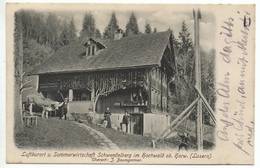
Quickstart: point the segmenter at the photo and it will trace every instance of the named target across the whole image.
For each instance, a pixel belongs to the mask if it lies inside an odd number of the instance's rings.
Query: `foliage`
[[[68,24],[64,18],[60,18],[54,13],[48,13],[47,15],[42,13],[37,12],[30,10],[24,10],[20,12],[21,14],[21,21],[23,33],[24,40],[24,44],[32,39],[37,41],[36,42],[42,45],[47,45],[49,46],[56,51],[59,48],[64,45],[75,43],[77,40],[76,33],[76,29],[75,27],[73,17]]]
[[[203,50],[201,50],[201,55],[200,53],[201,59],[201,65],[202,63],[201,72],[201,76],[202,92],[210,105],[214,110],[215,108],[216,97],[215,92],[215,55],[216,53],[214,49],[211,49],[211,50],[207,52]]]
[[[186,25],[185,22],[182,22],[181,31],[179,33],[179,40],[180,38],[179,49],[180,49],[179,53],[183,55],[186,54],[187,54],[188,49],[189,50],[193,50],[192,40],[190,36],[190,34]]]
[[[178,71],[176,78],[176,91],[175,96],[179,98],[175,100],[179,101],[176,103],[181,103],[187,105],[192,102],[195,98],[194,83],[195,85],[194,70],[194,66],[195,62],[194,55],[194,51],[192,43],[192,38],[191,40],[190,34],[186,25],[183,21],[181,29],[179,33],[179,37],[178,41],[173,35],[173,47],[175,50],[175,56],[177,63],[177,73]]]
[[[28,41],[26,45],[24,45],[24,62],[23,60],[24,67],[24,71],[27,72],[31,71],[33,68],[39,65],[45,60],[51,56],[54,52],[54,51],[51,47],[44,45],[39,44],[36,40],[31,39],[31,40]]]
[[[145,28],[145,33],[147,34],[151,34],[152,33],[152,29],[150,24],[148,23],[146,23]]]
[[[103,32],[104,38],[105,39],[114,39],[114,36],[115,32],[119,27],[117,21],[116,15],[114,11],[111,15],[111,18],[106,28],[105,29],[104,34]]]
[[[97,39],[101,39],[101,34],[99,29],[96,29],[95,32],[95,38]]]
[[[61,26],[60,25],[60,21],[57,16],[53,13],[49,13],[46,19],[46,41],[51,47],[52,45],[55,50],[57,50],[59,48],[58,43],[59,39],[58,38],[59,30]]]
[[[175,50],[179,49],[180,43],[176,37],[175,37],[173,33],[172,38],[173,44],[174,50]]]
[[[21,11],[21,22],[23,30],[23,37],[26,39],[31,38],[29,39],[34,39],[38,42],[42,44],[45,43],[47,43],[47,35],[49,31],[47,28],[46,19],[44,15],[33,11]]]
[[[60,38],[61,44],[62,46],[70,44],[69,43],[69,34],[68,25],[66,21],[63,21],[62,30],[61,31]]]
[[[23,47],[22,43],[23,39],[22,30],[22,25],[21,23],[22,19],[21,14],[20,12],[16,12],[14,17],[15,21],[14,38],[14,70],[15,68],[14,75],[15,80],[14,91],[14,124],[14,132],[17,133],[21,132],[23,130],[22,112],[21,104],[20,87],[21,83],[20,78],[22,76],[23,72],[23,68],[22,64],[23,60]]]
[[[60,38],[59,42],[60,40],[60,45],[59,47],[66,45],[72,44],[76,42],[77,42],[76,29],[74,22],[73,16],[72,18],[69,22],[68,24],[66,20],[64,20],[61,26],[61,31]]]
[[[89,37],[93,37],[95,36],[95,32],[96,28],[95,19],[92,13],[88,12],[86,13],[85,14],[83,20],[82,29],[80,33],[80,37],[81,39],[85,37],[85,36]]]
[[[71,44],[77,42],[77,35],[76,34],[77,32],[74,21],[74,18],[72,17],[68,25],[68,35],[69,43]]]
[[[139,34],[139,29],[136,17],[134,13],[132,12],[128,22],[126,26],[126,29],[125,36],[130,36]]]
[[[59,48],[65,45],[68,45],[77,42],[76,29],[73,17],[69,20],[64,19],[66,18],[59,17],[54,13],[50,13],[46,14],[37,12],[30,10],[23,10],[20,12],[20,21],[23,38],[23,42],[24,58],[23,62],[24,64],[24,72],[28,72],[41,63],[45,59],[49,57]]]
[[[197,95],[194,89],[195,83],[195,60],[194,51],[192,43],[192,38],[190,37],[190,33],[184,21],[181,28],[179,34],[178,39],[173,35],[172,40],[173,38],[173,47],[175,51],[175,56],[177,63],[177,73],[175,82],[176,90],[175,95],[172,97],[178,105],[183,105],[186,107],[195,99]],[[200,54],[201,58],[201,76],[202,92],[212,107],[214,108],[215,101],[216,101],[214,92],[215,88],[215,50],[211,50],[207,52],[201,48]],[[174,85],[169,85],[172,86]]]

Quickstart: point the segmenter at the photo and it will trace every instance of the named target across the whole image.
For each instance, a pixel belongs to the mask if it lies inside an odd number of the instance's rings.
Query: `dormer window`
[[[96,45],[91,45],[87,47],[86,57],[87,56],[95,55],[96,51]]]
[[[95,39],[89,38],[89,40],[87,40],[87,41],[83,43],[83,46],[87,47],[86,48],[86,56],[92,56],[96,54],[98,50],[101,50],[106,48],[107,47],[97,41],[93,40]]]

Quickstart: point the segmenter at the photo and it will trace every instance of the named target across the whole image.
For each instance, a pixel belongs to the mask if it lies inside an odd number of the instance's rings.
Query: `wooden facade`
[[[174,52],[172,46],[171,31],[139,36],[123,38],[104,45],[92,39],[86,42],[82,45],[71,45],[58,50],[52,60],[41,66],[35,73],[39,75],[38,82],[38,91],[42,93],[46,97],[59,101],[66,97],[69,99],[69,113],[83,113],[93,111],[102,118],[105,110],[108,106],[112,113],[111,117],[112,123],[118,126],[125,111],[128,111],[133,117],[129,128],[135,133],[141,134],[152,133],[154,136],[168,125],[168,100],[169,84],[175,73],[175,63]],[[58,64],[56,68],[55,60]]]
[[[162,113],[167,112],[168,92],[168,85],[170,74],[167,74],[164,67],[149,67],[147,68],[143,68],[123,70],[113,71],[103,71],[83,73],[78,73],[43,75],[39,75],[39,91],[43,93],[43,95],[47,95],[53,93],[58,95],[53,97],[59,97],[59,93],[61,93],[63,97],[68,97],[72,101],[90,101],[94,98],[90,96],[92,91],[100,90],[103,100],[112,93],[116,93],[121,90],[120,94],[123,92],[128,92],[129,96],[123,100],[119,102],[111,102],[116,106],[121,106],[123,110],[127,108],[124,107],[146,107],[141,111],[148,113],[154,112],[155,113]],[[83,99],[76,97],[81,90],[83,95],[83,93],[90,93]],[[73,96],[70,98],[70,89]],[[109,108],[113,111],[113,106]],[[100,113],[103,113],[104,107]]]

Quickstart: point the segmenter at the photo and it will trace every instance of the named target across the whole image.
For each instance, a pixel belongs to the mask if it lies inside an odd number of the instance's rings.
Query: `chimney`
[[[114,40],[120,40],[123,36],[123,30],[119,28],[120,29],[118,29],[115,31]]]

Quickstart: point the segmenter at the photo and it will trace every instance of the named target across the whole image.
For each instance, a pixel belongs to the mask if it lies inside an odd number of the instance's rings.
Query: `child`
[[[184,147],[187,152],[188,148],[188,144],[189,146],[188,142],[190,139],[188,132],[185,131],[183,134],[184,135],[181,135],[177,133],[178,135],[182,140],[181,139],[181,144],[179,146],[179,152],[180,150],[180,149]]]

